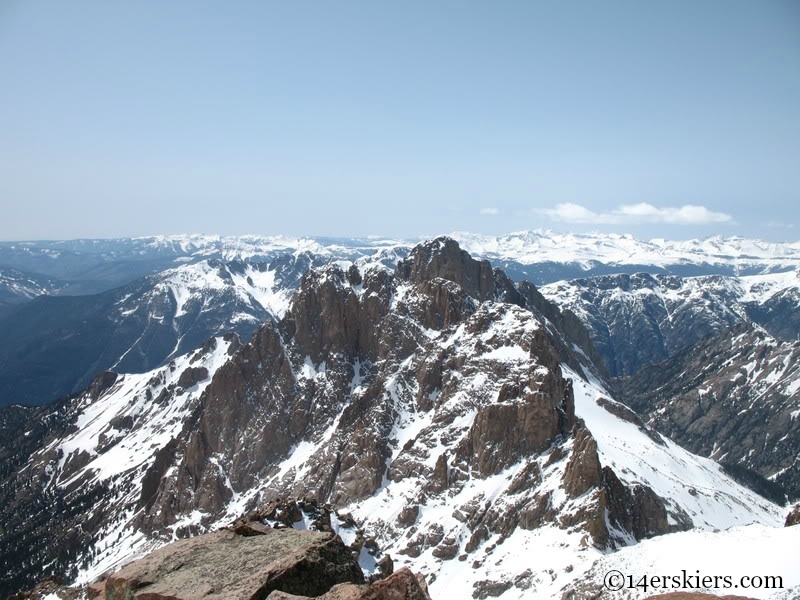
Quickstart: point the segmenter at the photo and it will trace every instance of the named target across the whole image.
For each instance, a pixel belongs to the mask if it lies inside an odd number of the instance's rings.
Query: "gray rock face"
[[[583,423],[579,422],[574,435],[574,451],[566,466],[563,478],[564,484],[563,489],[571,498],[576,498],[602,483],[602,469],[598,455],[596,442]]]
[[[793,508],[786,517],[785,526],[789,527],[790,526],[800,525],[800,504],[793,506]]]

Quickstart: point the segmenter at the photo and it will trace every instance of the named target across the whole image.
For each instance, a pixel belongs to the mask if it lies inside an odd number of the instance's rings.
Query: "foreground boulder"
[[[276,590],[302,596],[316,597],[326,593],[336,584],[345,583],[361,584],[364,580],[363,573],[347,547],[332,534],[288,529],[278,530],[266,529],[258,535],[238,535],[228,530],[222,530],[169,544],[126,566],[106,579],[104,587],[94,589],[107,600],[189,600],[199,598],[211,600],[262,600]]]

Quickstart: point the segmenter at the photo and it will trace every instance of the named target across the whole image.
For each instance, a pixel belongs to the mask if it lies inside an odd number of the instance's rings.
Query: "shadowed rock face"
[[[361,586],[349,584],[341,584],[333,587],[329,592],[313,598],[285,593],[280,591],[272,592],[266,600],[431,600],[424,579],[420,576],[414,575],[408,568],[403,568],[383,580],[373,583],[368,586]]]
[[[235,360],[224,365],[215,376],[191,419],[186,422],[184,439],[173,451],[172,463],[179,452],[182,457],[175,478],[164,479],[152,502],[157,508],[154,518],[163,525],[171,521],[174,513],[199,509],[208,512],[216,510],[231,497],[231,491],[219,470],[209,469],[217,460],[231,466],[228,475],[232,484],[240,488],[252,485],[252,479],[274,456],[286,454],[295,436],[306,428],[308,412],[305,400],[295,391],[294,378],[279,332],[273,323],[267,322],[255,335],[252,342],[242,347]],[[263,416],[270,415],[273,426],[265,430]]]
[[[341,354],[352,357],[357,354],[359,337],[360,307],[357,295],[352,288],[346,284],[345,274],[339,268],[331,268],[321,271],[310,272],[303,278],[300,289],[293,303],[289,320],[294,339],[299,346],[306,350],[314,363],[319,364],[327,354]]]
[[[574,451],[564,471],[563,486],[566,493],[572,498],[576,498],[602,483],[602,470],[597,451],[597,443],[583,423],[578,422],[574,436]]]

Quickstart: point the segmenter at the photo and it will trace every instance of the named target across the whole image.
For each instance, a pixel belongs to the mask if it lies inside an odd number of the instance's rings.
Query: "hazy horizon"
[[[206,232],[186,232],[139,235],[56,238],[0,239],[0,244],[31,243],[46,243],[92,241],[132,240],[139,239],[200,237],[225,239],[266,238],[305,239],[318,240],[363,240],[412,242],[459,234],[464,234],[499,238],[527,233],[562,236],[604,236],[635,239],[644,242],[659,240],[677,242],[714,239],[743,239],[776,244],[800,244],[800,238],[790,238],[771,240],[751,236],[714,234],[689,237],[679,237],[657,236],[644,237],[623,231],[602,231],[589,229],[584,231],[570,230],[558,230],[551,228],[538,228],[507,231],[500,231],[496,233],[482,233],[465,230],[456,230],[433,232],[404,236],[393,236],[376,234],[356,235],[309,234],[297,235],[290,235],[282,233],[263,234],[259,233],[225,234]]]

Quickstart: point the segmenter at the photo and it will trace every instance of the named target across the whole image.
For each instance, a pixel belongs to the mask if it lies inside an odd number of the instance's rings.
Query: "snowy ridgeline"
[[[673,241],[661,239],[638,240],[629,235],[601,234],[562,234],[543,229],[493,236],[454,231],[448,235],[474,256],[499,263],[514,262],[524,266],[551,263],[582,265],[587,271],[598,265],[649,265],[657,269],[693,265],[725,267],[728,274],[753,274],[797,269],[800,265],[800,243],[773,243],[738,237],[716,237],[683,241]],[[356,238],[296,238],[284,236],[246,236],[172,235],[126,239],[54,241],[0,243],[7,264],[12,267],[59,276],[58,261],[70,261],[70,273],[83,261],[88,264],[121,263],[132,260],[171,261],[175,263],[213,259],[227,261],[264,262],[282,255],[310,254],[334,260],[351,260],[378,255],[402,257],[422,239]]]

